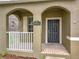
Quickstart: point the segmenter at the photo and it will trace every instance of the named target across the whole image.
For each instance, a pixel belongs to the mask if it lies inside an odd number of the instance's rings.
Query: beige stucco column
[[[0,50],[5,50],[7,46],[6,41],[7,43],[6,31],[6,23],[7,19],[6,21],[6,16],[5,12],[1,12],[0,15]]]
[[[23,18],[23,32],[27,32],[28,27],[26,26],[28,26],[27,23],[27,16],[26,16],[24,17]]]
[[[33,47],[34,53],[39,54],[41,50],[41,38],[42,28],[42,24],[41,24],[39,25],[32,25],[34,26],[33,29],[34,27],[33,36]],[[34,21],[40,21],[42,23],[41,16],[41,14],[37,13],[35,15],[34,13],[33,20]]]

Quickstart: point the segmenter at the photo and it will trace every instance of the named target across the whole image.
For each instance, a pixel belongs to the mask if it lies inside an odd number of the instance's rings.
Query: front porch
[[[26,52],[24,53],[29,52],[27,53],[31,52],[33,52],[31,53],[35,55],[35,53],[37,57],[39,55],[37,54],[50,55],[56,55],[65,56],[69,56],[70,44],[70,43],[67,39],[66,37],[70,35],[70,14],[68,13],[69,12],[60,7],[52,7],[50,8],[49,8],[42,13],[42,17],[41,18],[41,14],[37,14],[33,15],[33,14],[27,11],[22,9],[23,10],[16,10],[9,15],[8,31],[7,34],[8,38],[7,42],[8,40],[8,50],[13,51],[16,53],[16,51],[22,52]],[[34,20],[35,22],[39,21],[41,23],[39,24],[34,24]],[[36,16],[38,15],[39,17]]]
[[[33,43],[34,45],[33,38],[33,32],[9,32],[7,33],[9,36],[9,44],[8,49],[9,51],[13,51],[26,52],[33,52],[34,51],[33,48],[34,48]],[[56,43],[42,43],[41,47],[40,50],[41,48],[41,53],[45,55],[47,54],[50,55],[63,55],[66,56],[64,55],[69,56],[69,52],[67,50],[63,45],[64,44]]]
[[[69,53],[66,49],[62,44],[54,43],[49,43],[47,44],[42,44],[42,49],[41,53],[47,55],[45,54],[52,55],[62,55],[69,56]]]

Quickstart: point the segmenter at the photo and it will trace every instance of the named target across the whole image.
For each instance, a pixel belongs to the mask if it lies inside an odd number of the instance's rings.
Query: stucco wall
[[[7,22],[6,17],[7,13],[12,10],[17,8],[21,8],[26,9],[32,12],[34,17],[34,20],[38,20],[42,22],[42,18],[41,20],[42,17],[41,16],[42,12],[48,8],[49,7],[58,6],[63,7],[70,11],[71,17],[70,15],[70,19],[71,23],[70,22],[71,27],[69,28],[71,28],[70,33],[71,38],[72,36],[75,37],[79,37],[79,26],[78,28],[79,24],[79,15],[78,17],[79,13],[79,7],[78,9],[79,5],[79,0],[75,0],[73,1],[59,1],[53,2],[55,1],[49,2],[45,2],[41,3],[43,2],[39,3],[41,2],[37,3],[31,3],[21,4],[17,4],[3,5],[0,6],[0,45],[1,49],[7,48],[6,47],[6,39],[7,41],[6,34],[6,20]],[[33,44],[34,48],[34,52],[36,52],[34,54],[38,57],[40,53],[41,49],[40,50],[41,46],[41,39],[42,29],[42,25],[38,25],[40,26],[34,26],[34,42],[36,43]],[[79,58],[78,55],[79,55],[78,50],[77,50],[75,45],[73,44],[78,44],[76,43],[70,42],[72,43],[71,47],[72,49],[69,50],[73,51],[75,51],[71,53],[71,58],[74,59],[74,58],[77,59]],[[72,46],[74,45],[75,47],[74,49]],[[74,54],[75,52],[75,56]]]
[[[64,11],[62,17],[63,15],[62,20],[63,18],[62,23],[62,30],[63,28],[62,33],[62,38],[63,44],[70,53],[70,40],[67,39],[67,36],[70,36],[70,23],[71,25],[70,20],[70,13],[66,11]]]
[[[71,59],[79,59],[79,51],[78,53],[79,49],[79,42],[75,41],[72,41],[71,44]]]

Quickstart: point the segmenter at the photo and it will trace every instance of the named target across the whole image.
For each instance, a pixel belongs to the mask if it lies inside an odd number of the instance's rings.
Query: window
[[[19,19],[16,15],[12,14],[11,16],[10,14],[8,20],[9,18],[8,22],[9,20],[8,26],[9,26],[8,30],[11,31],[19,31]]]
[[[29,16],[28,19],[28,32],[33,32],[33,23],[32,25],[33,21],[33,17],[31,16]]]

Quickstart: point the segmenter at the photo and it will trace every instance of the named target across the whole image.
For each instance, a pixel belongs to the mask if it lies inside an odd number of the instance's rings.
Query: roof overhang
[[[7,0],[9,1],[5,0],[1,0],[3,1],[0,1],[0,4],[11,4],[18,3],[22,3],[35,2],[39,2],[52,1],[75,1],[73,0]]]

